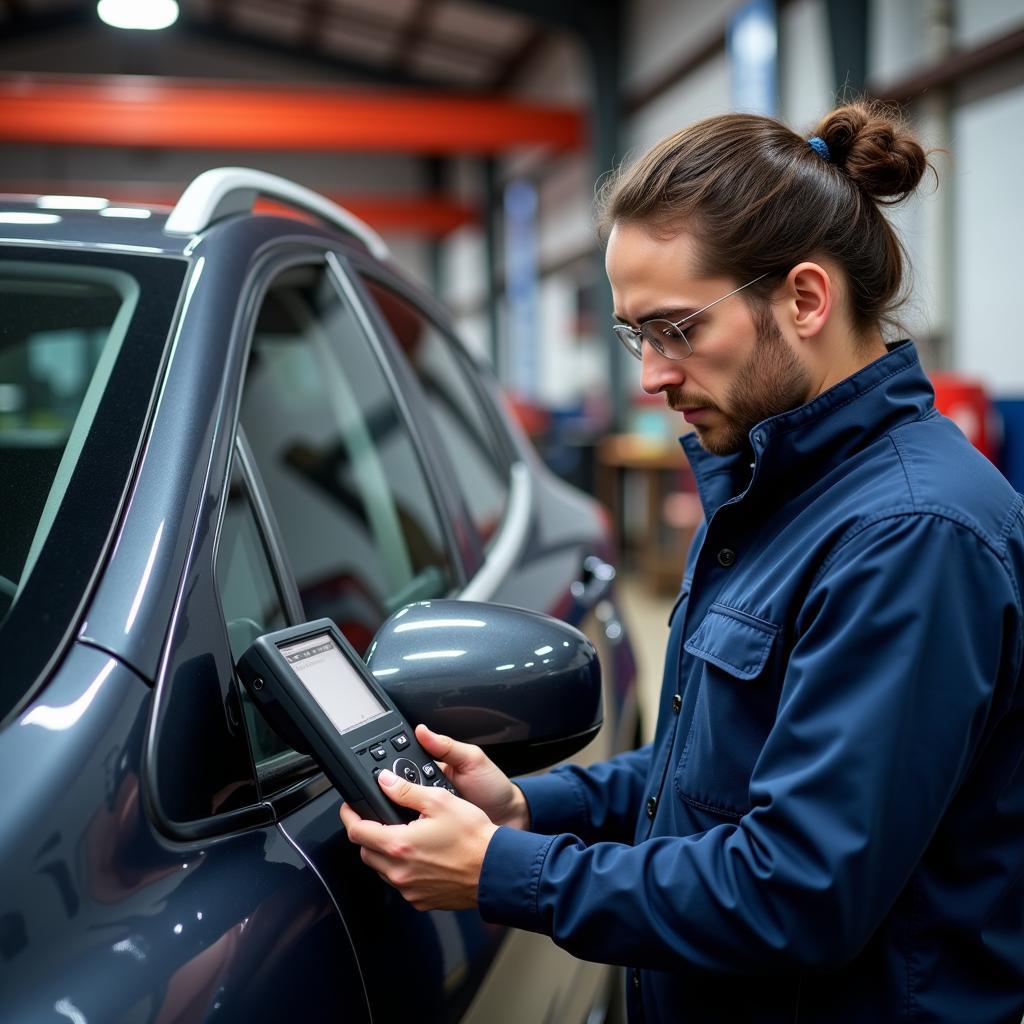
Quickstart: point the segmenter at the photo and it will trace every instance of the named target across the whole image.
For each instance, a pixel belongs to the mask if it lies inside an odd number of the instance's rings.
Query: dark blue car
[[[0,773],[0,1021],[87,1024],[206,1021],[599,1021],[612,987],[609,970],[574,960],[543,938],[485,925],[475,912],[419,914],[362,864],[338,822],[339,797],[314,761],[283,743],[239,687],[234,662],[258,635],[290,624],[329,616],[361,653],[391,614],[411,602],[449,596],[521,606],[558,616],[585,631],[600,651],[605,680],[605,727],[586,754],[597,758],[629,744],[635,735],[632,655],[616,609],[606,524],[595,504],[548,473],[504,414],[493,379],[452,336],[444,310],[393,268],[382,240],[344,211],[305,189],[257,172],[226,168],[197,178],[171,214],[67,197],[0,201]],[[303,218],[252,214],[257,194],[297,207]]]

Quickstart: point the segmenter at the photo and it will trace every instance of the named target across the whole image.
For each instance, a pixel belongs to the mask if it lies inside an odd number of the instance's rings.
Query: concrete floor
[[[638,667],[639,698],[641,710],[643,735],[645,742],[653,738],[656,721],[656,711],[661,685],[664,655],[668,637],[668,617],[675,599],[674,595],[654,592],[639,575],[627,572],[618,577],[619,601],[623,619],[631,636]]]

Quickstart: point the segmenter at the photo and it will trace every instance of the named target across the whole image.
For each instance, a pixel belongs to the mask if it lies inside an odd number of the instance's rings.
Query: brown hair
[[[803,259],[829,257],[843,269],[847,278],[849,311],[855,330],[862,334],[890,320],[900,301],[905,251],[879,207],[900,202],[914,191],[929,164],[927,155],[893,108],[857,100],[828,113],[811,134],[825,141],[829,155],[827,161],[802,137],[777,120],[750,114],[727,114],[703,120],[662,140],[632,165],[607,180],[599,194],[600,228],[604,238],[617,220],[643,222],[668,235],[684,228],[698,238],[703,274],[745,281],[767,273],[766,279],[743,294],[762,306],[787,271]]]

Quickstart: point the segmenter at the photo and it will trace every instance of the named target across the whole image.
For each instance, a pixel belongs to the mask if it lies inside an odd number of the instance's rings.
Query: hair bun
[[[823,119],[813,134],[823,138],[829,149],[830,161],[839,167],[867,194],[880,203],[897,203],[911,194],[919,183],[928,165],[926,153],[895,109],[876,102],[856,101],[836,109]]]

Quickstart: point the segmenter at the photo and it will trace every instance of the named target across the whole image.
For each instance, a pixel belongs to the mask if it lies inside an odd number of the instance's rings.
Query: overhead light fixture
[[[101,20],[108,25],[117,28],[143,30],[157,30],[167,28],[177,20],[179,12],[179,6],[176,0],[98,0],[97,13]]]

